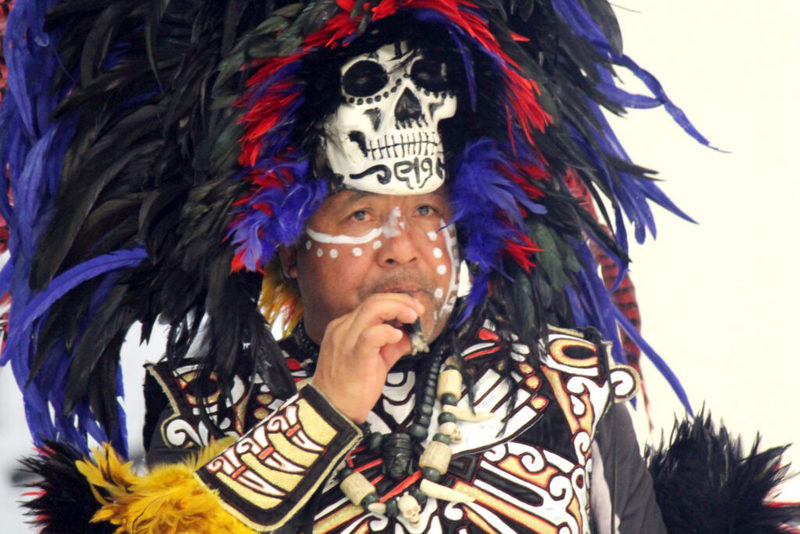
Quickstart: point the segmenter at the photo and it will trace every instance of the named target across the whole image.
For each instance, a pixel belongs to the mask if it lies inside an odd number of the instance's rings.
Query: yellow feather
[[[296,286],[290,281],[285,279],[281,271],[278,261],[274,261],[265,269],[262,281],[262,289],[259,301],[259,305],[261,312],[268,324],[272,326],[279,322],[282,337],[286,337],[294,328],[302,317],[302,305],[299,299]]]
[[[101,449],[95,450],[92,459],[77,462],[77,467],[91,485],[95,496],[102,505],[92,522],[107,521],[117,527],[116,534],[183,533],[211,534],[222,532],[238,534],[250,534],[254,532],[224,510],[218,496],[195,479],[194,472],[230,444],[233,439],[225,439],[217,442],[202,450],[198,456],[179,464],[166,464],[153,467],[147,474],[139,475],[133,472],[131,462],[123,463],[112,447],[107,444]]]

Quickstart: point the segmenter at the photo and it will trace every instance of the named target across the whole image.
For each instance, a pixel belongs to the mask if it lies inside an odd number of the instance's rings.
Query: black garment
[[[608,368],[604,347],[586,341],[578,332],[553,329],[546,355],[535,367],[529,363],[530,347],[502,341],[514,336],[498,335],[489,323],[462,353],[463,372],[472,377],[476,408],[507,415],[507,422],[461,423],[465,443],[453,446],[454,455],[442,484],[471,494],[477,499],[469,505],[454,505],[433,500],[422,509],[425,531],[457,532],[464,528],[481,532],[481,521],[502,532],[543,532],[656,533],[665,532],[627,411],[621,404],[614,404],[608,384],[610,375],[623,371]],[[147,462],[175,461],[213,433],[186,391],[191,391],[191,365],[174,375],[161,365],[151,368],[149,381],[159,381],[165,400],[148,400],[148,406],[168,406],[156,418],[149,412],[147,427],[153,429]],[[311,517],[324,532],[337,532],[365,523],[374,532],[394,532],[397,525],[412,531],[401,521],[357,513],[332,482],[307,500],[304,512],[290,519],[281,531],[311,528]],[[386,434],[408,427],[414,418],[419,370],[427,362],[423,359],[403,359],[387,380],[387,387],[368,420],[373,430]],[[249,393],[224,406],[209,402],[212,422],[228,434],[239,435],[254,422],[266,419],[286,401],[274,398],[263,384],[251,380]],[[317,348],[302,335],[302,330],[283,343],[287,364],[298,381],[311,375]],[[365,466],[363,473],[376,483],[379,495],[384,495],[399,484],[382,477],[382,465],[376,465],[376,454],[359,448],[345,457],[354,468]],[[507,409],[512,392],[503,376],[516,380],[515,407]],[[589,506],[587,494],[591,495],[591,521],[586,510]],[[499,363],[512,364],[512,374]],[[575,395],[576,386],[585,388]]]

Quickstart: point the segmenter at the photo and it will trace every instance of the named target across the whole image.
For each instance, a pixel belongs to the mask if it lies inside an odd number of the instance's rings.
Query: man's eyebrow
[[[345,208],[359,201],[365,197],[374,195],[376,193],[364,192],[366,191],[350,190],[348,189],[337,194],[341,195],[347,193],[347,198],[340,201],[340,207]]]

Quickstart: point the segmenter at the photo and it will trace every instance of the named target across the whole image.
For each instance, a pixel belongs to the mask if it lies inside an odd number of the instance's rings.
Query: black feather
[[[786,474],[788,466],[781,466],[781,456],[786,447],[778,447],[759,452],[760,441],[758,437],[748,453],[743,452],[740,439],[732,437],[723,426],[716,430],[709,416],[700,413],[695,419],[676,422],[669,442],[656,450],[648,450],[646,455],[658,502],[666,525],[670,533],[689,534],[778,534],[786,532],[785,525],[800,521],[800,505],[784,506],[770,506],[767,501]]]
[[[24,458],[21,462],[26,471],[36,478],[29,485],[33,498],[23,503],[28,515],[32,517],[32,523],[44,534],[109,534],[115,532],[115,527],[106,522],[98,523],[90,523],[91,518],[100,509],[100,503],[96,500],[86,479],[77,469],[76,462],[82,458],[79,452],[66,444],[48,441],[40,456]]]
[[[162,87],[156,60],[156,43],[158,30],[157,27],[168,7],[171,0],[150,0],[146,18],[144,39],[147,50],[147,56],[154,76],[159,87]]]

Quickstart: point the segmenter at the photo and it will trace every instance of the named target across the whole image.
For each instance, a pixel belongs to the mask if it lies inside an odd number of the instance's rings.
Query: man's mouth
[[[380,292],[393,293],[404,293],[412,296],[416,293],[423,292],[420,286],[416,284],[402,284],[404,285],[393,286],[381,288]]]

